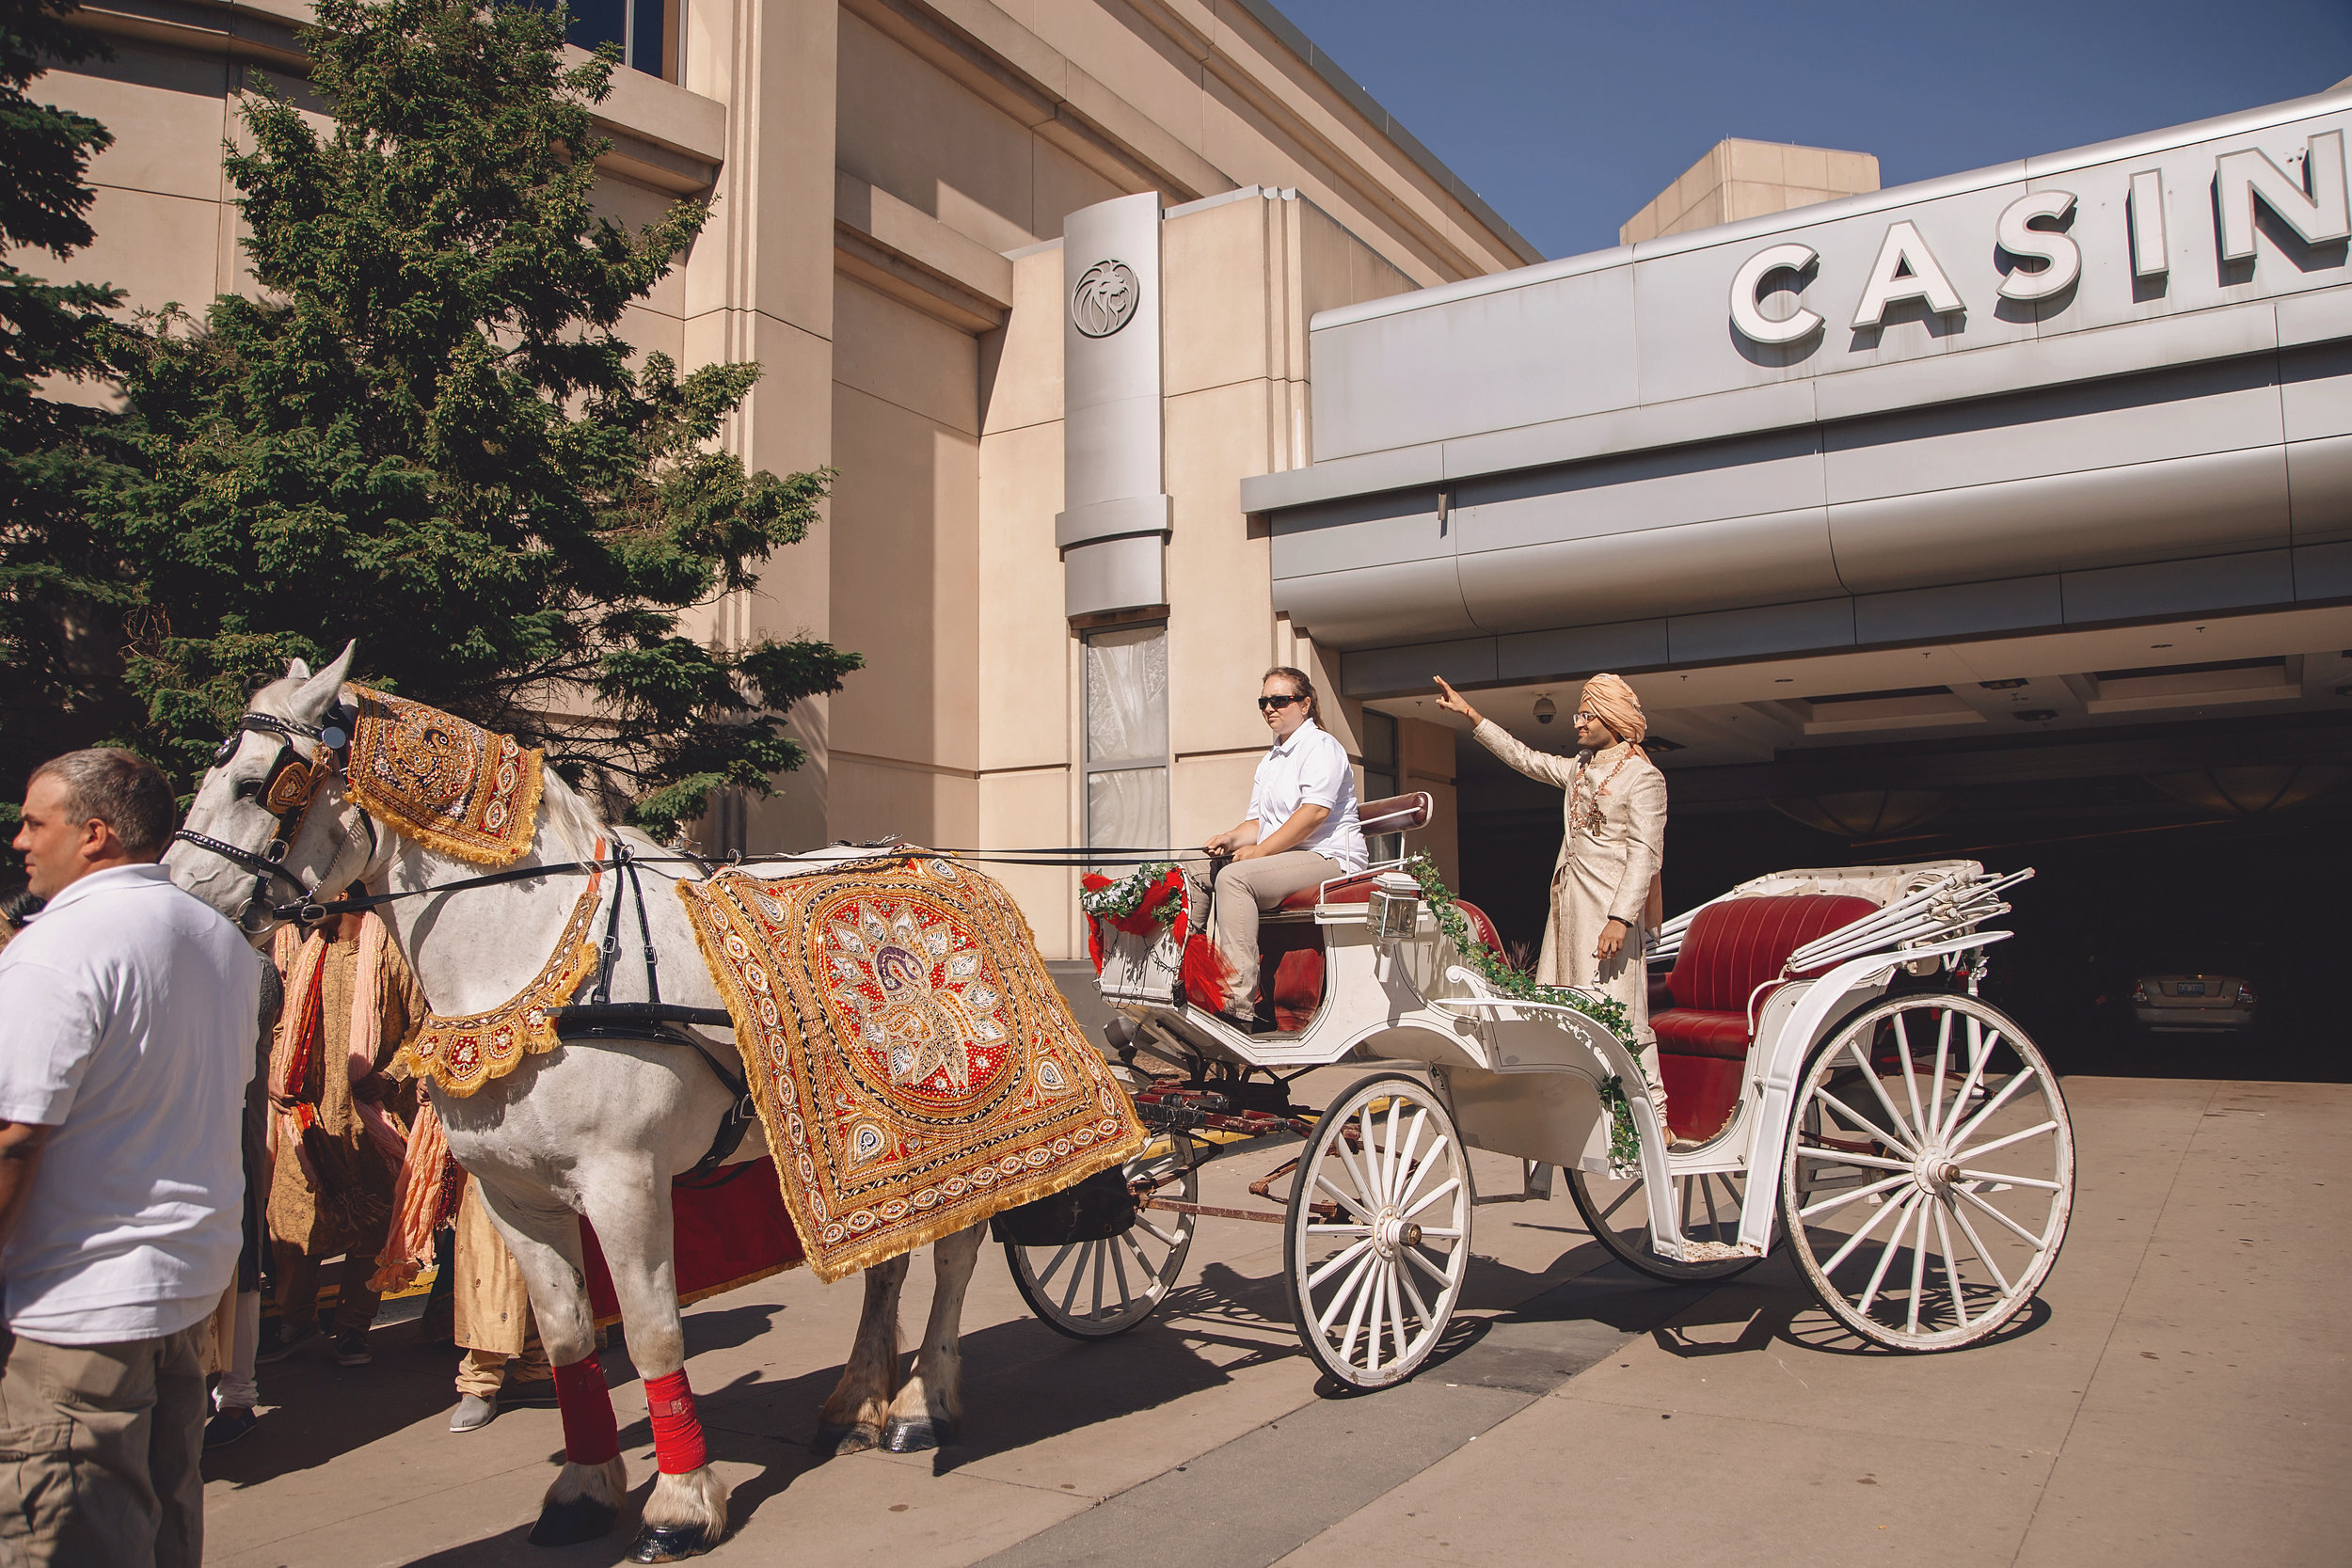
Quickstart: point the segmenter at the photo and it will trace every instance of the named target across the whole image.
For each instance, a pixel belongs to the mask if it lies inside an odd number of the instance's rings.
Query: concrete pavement
[[[850,1339],[859,1291],[783,1275],[690,1312],[689,1345],[713,1458],[735,1489],[736,1531],[712,1562],[797,1559],[922,1564],[1598,1561],[2037,1563],[2343,1563],[2352,1505],[2339,1479],[2352,1451],[2352,1381],[2335,1323],[2352,1281],[2352,1086],[2074,1078],[2081,1181],[2067,1247],[2034,1313],[1993,1344],[1928,1358],[1865,1352],[1833,1329],[1779,1259],[1710,1293],[1659,1287],[1604,1260],[1566,1201],[1479,1210],[1475,1262],[1450,1353],[1405,1387],[1367,1398],[1327,1398],[1287,1327],[1275,1227],[1206,1222],[1177,1296],[1154,1323],[1105,1345],[1064,1341],[1026,1315],[994,1250],[983,1260],[966,1313],[968,1433],[943,1453],[814,1462],[803,1446]],[[208,1465],[209,1560],[223,1565],[613,1563],[628,1536],[558,1553],[521,1544],[561,1439],[553,1411],[509,1411],[479,1434],[445,1432],[453,1353],[412,1348],[396,1327],[380,1333],[375,1367],[342,1370],[316,1358],[264,1370],[262,1428]],[[653,1469],[642,1393],[619,1353],[607,1354],[638,1498]],[[1243,1187],[1287,1154],[1257,1150],[1210,1167],[1203,1201],[1250,1206]],[[928,1272],[919,1262],[907,1294],[910,1326],[928,1305]],[[1482,1186],[1502,1189],[1504,1164],[1481,1160]],[[1334,1092],[1352,1073],[1334,1070],[1301,1098]]]

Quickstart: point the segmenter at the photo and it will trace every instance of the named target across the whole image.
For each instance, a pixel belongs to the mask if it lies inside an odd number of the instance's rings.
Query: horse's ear
[[[306,684],[292,697],[291,705],[296,717],[314,721],[335,704],[355,657],[356,643],[349,641],[340,656],[326,669],[308,677]]]
[[[311,672],[307,660],[299,657],[290,659],[286,673],[286,678],[307,680],[310,677]]]

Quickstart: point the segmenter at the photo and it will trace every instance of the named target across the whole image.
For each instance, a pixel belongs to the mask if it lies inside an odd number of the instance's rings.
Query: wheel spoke
[[[1387,1295],[1386,1282],[1387,1267],[1384,1263],[1375,1263],[1374,1276],[1366,1291],[1371,1303],[1366,1348],[1366,1369],[1368,1372],[1377,1372],[1381,1365],[1381,1341]]]
[[[1420,1198],[1411,1208],[1404,1211],[1402,1217],[1408,1219],[1420,1213],[1449,1194],[1459,1190],[1461,1183],[1460,1177],[1454,1177]]]
[[[1888,1094],[1876,1069],[1870,1063],[1861,1042],[1857,1039],[1850,1039],[1847,1050],[1858,1066],[1873,1095],[1883,1108],[1890,1123],[1906,1132],[1910,1131],[1900,1112]],[[1916,1152],[1910,1142],[1899,1137],[1886,1139],[1891,1146],[1903,1148],[1908,1152]],[[1828,1092],[1825,1087],[1820,1092],[1826,1096]]]
[[[1450,1148],[1450,1142],[1440,1130],[1434,1138],[1428,1149],[1421,1157],[1417,1165],[1412,1169],[1393,1201],[1400,1208],[1409,1202],[1429,1172],[1437,1168]]]
[[[1946,1125],[1938,1131],[1948,1140],[1950,1129],[1958,1124],[1964,1114],[1970,1094],[1976,1091],[1981,1082],[1984,1070],[2000,1037],[2000,1031],[1994,1030],[1988,1039],[1985,1035],[1981,1019],[1971,1016],[1968,1022],[1970,1068],[1962,1086],[1955,1096]]]
[[[1799,1218],[1808,1220],[1859,1199],[1900,1185],[1912,1180],[1911,1173],[1907,1170],[1866,1186],[1847,1190],[1799,1211]]]
[[[1956,1140],[1952,1147],[1951,1157],[1957,1160],[1963,1156],[1977,1157],[2055,1130],[2058,1124],[2054,1118],[1989,1143],[1971,1148],[1963,1148],[1961,1141]]]
[[[2064,1190],[2060,1183],[2026,1177],[1963,1168],[1959,1172],[1963,1178],[2020,1187],[2057,1192]]]
[[[1934,1205],[1930,1201],[1924,1200],[1915,1206],[1917,1220],[1916,1228],[1917,1234],[1914,1243],[1909,1301],[1906,1318],[1906,1333],[1916,1337],[1928,1259],[1927,1237],[1929,1215]],[[1948,1257],[1946,1263],[1948,1275]]]
[[[1881,1223],[1900,1210],[1899,1203],[1881,1206],[1876,1213],[1859,1229],[1851,1234],[1832,1257],[1820,1266],[1820,1273],[1824,1278],[1830,1277],[1853,1251],[1865,1243]]]
[[[1611,1205],[1602,1211],[1599,1217],[1604,1223],[1611,1219],[1641,1188],[1641,1181],[1637,1180],[1625,1185],[1625,1189]]]
[[[1396,1268],[1391,1264],[1387,1273],[1387,1297],[1390,1315],[1391,1341],[1395,1352],[1393,1362],[1402,1364],[1409,1354],[1406,1332],[1406,1323],[1398,1284]]]
[[[1380,1181],[1377,1197],[1385,1205],[1403,1178],[1403,1148],[1400,1141],[1405,1107],[1403,1097],[1391,1095],[1387,1113],[1387,1134],[1377,1175]]]
[[[2014,1293],[2013,1289],[1969,1221],[1965,1212],[1959,1209],[1956,1202],[1951,1205],[1952,1218],[1958,1223],[1979,1259],[1993,1275],[2005,1298]]]
[[[1936,1203],[1933,1212],[1944,1258],[1946,1280],[1961,1329],[1966,1330],[1970,1325],[1946,1212],[1952,1205],[1947,1201]]]
[[[1715,1204],[1709,1176],[1701,1173],[1695,1180],[1708,1217],[1708,1227],[1711,1234],[1719,1235],[1723,1227]]]
[[[1045,1269],[1036,1276],[1041,1290],[1048,1285],[1055,1275],[1076,1248],[1078,1243],[1064,1243],[1055,1254]]]
[[[1398,1269],[1395,1275],[1403,1291],[1411,1302],[1422,1323],[1434,1328],[1438,1320],[1416,1286],[1410,1269]],[[1404,1257],[1409,1259],[1417,1258],[1414,1249],[1406,1247],[1401,1250]]]
[[[1334,1255],[1307,1277],[1310,1291],[1320,1286],[1341,1268],[1368,1250],[1372,1244],[1368,1236]]]
[[[1089,1252],[1092,1268],[1091,1316],[1099,1320],[1103,1312],[1103,1302],[1107,1247],[1101,1243],[1089,1244]]]
[[[1828,1164],[1850,1164],[1870,1168],[1902,1172],[1907,1175],[1915,1169],[1915,1162],[1895,1160],[1883,1157],[1801,1146],[1798,1152],[1800,1158],[1816,1160]]]
[[[1106,1244],[1104,1249],[1115,1275],[1119,1297],[1119,1306],[1123,1309],[1134,1298],[1134,1292],[1126,1276],[1124,1253],[1115,1244]]]
[[[1896,1205],[1899,1216],[1893,1233],[1883,1247],[1881,1256],[1857,1307],[1859,1314],[1867,1317],[1907,1230],[1912,1217],[1912,1205],[1907,1198]]]
[[[1343,1281],[1318,1320],[1318,1328],[1327,1332],[1343,1308],[1355,1297],[1362,1281],[1370,1271],[1373,1258],[1368,1250],[1357,1261],[1354,1269]]]
[[[1817,1085],[1812,1092],[1815,1098],[1836,1107],[1856,1127],[1867,1132],[1882,1144],[1915,1157],[1916,1151],[1902,1139],[1880,1128],[1877,1124],[1854,1110],[1827,1087],[1825,1084]],[[1880,1096],[1882,1100],[1885,1098],[1882,1089]]]
[[[2011,1077],[1989,1102],[1958,1132],[1947,1140],[1948,1146],[1956,1148],[1965,1147],[1969,1138],[1991,1117],[1995,1115],[2026,1082],[2038,1076],[2037,1070],[2029,1066]]]
[[[1306,1229],[1311,1234],[1331,1236],[1369,1236],[1373,1230],[1371,1227],[1359,1224],[1327,1224],[1316,1222],[1308,1224]]]
[[[1418,1149],[1428,1121],[1427,1108],[1416,1106],[1412,1120],[1405,1130],[1398,1168],[1391,1184],[1391,1203],[1401,1203],[1434,1161],[1438,1148],[1434,1146],[1427,1155],[1422,1155]]]
[[[1180,1243],[1178,1237],[1161,1229],[1148,1216],[1146,1212],[1138,1210],[1136,1222],[1163,1243],[1172,1248]]]
[[[1165,1291],[1165,1282],[1160,1278],[1161,1270],[1152,1264],[1139,1244],[1134,1241],[1131,1232],[1121,1232],[1120,1238],[1137,1263],[1142,1278],[1146,1284],[1145,1296],[1155,1303]]]
[[[1954,1193],[1983,1212],[2039,1251],[2047,1247],[2047,1237],[2038,1236],[2026,1229],[2013,1219],[1966,1187],[1961,1186],[1951,1189]]]
[[[1911,1126],[1923,1130],[1929,1125],[1923,1116],[1903,1013],[1898,1012],[1891,1018],[1898,1053],[1902,1069],[1904,1085],[1911,1111]]]
[[[1362,1261],[1362,1285],[1356,1292],[1339,1354],[1343,1361],[1351,1360],[1354,1347],[1370,1298],[1376,1293],[1378,1279],[1376,1256],[1369,1255]]]
[[[1402,1249],[1402,1255],[1411,1262],[1422,1269],[1441,1291],[1450,1290],[1454,1282],[1449,1272],[1441,1271],[1426,1258],[1419,1247],[1407,1246]],[[1448,1254],[1448,1261],[1450,1266],[1454,1255]]]
[[[1928,1122],[1922,1125],[1941,1131],[1943,1124],[1943,1110],[1942,1103],[1953,1021],[1956,1015],[1950,1007],[1942,1008],[1939,1022],[1934,1070],[1931,1090],[1931,1111]]]
[[[1359,1201],[1332,1184],[1321,1172],[1317,1171],[1314,1178],[1314,1184],[1339,1201],[1367,1226],[1373,1222],[1374,1216]]]

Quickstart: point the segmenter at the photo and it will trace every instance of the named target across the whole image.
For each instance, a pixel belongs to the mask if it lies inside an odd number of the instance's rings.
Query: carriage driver
[[[1248,814],[1238,825],[1210,838],[1203,847],[1213,855],[1232,857],[1215,877],[1212,938],[1229,971],[1221,1016],[1246,1033],[1254,1029],[1259,964],[1258,916],[1289,895],[1326,880],[1365,869],[1367,859],[1351,765],[1343,745],[1322,728],[1315,689],[1304,672],[1277,666],[1263,676],[1259,707],[1275,742],[1257,767]]]
[[[1597,992],[1624,1005],[1639,1062],[1660,1121],[1666,1120],[1666,1100],[1648,1017],[1642,930],[1659,925],[1662,914],[1656,891],[1667,813],[1666,782],[1642,748],[1647,723],[1638,698],[1624,679],[1601,673],[1585,683],[1574,719],[1578,753],[1569,757],[1534,751],[1483,715],[1440,677],[1438,705],[1471,721],[1475,738],[1510,768],[1565,791],[1564,841],[1551,878],[1552,908],[1538,960],[1537,982]]]

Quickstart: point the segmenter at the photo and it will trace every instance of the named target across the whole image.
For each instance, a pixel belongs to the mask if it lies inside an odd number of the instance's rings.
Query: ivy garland
[[[1181,893],[1181,879],[1172,861],[1143,864],[1115,882],[1089,876],[1080,896],[1081,909],[1091,917],[1116,922],[1125,921],[1146,908],[1162,927],[1172,927],[1184,908],[1182,896],[1156,896]]]
[[[1533,975],[1509,964],[1502,955],[1477,940],[1426,853],[1416,853],[1402,867],[1416,878],[1442,932],[1466,962],[1497,992],[1515,1000],[1568,1007],[1585,1015],[1610,1030],[1629,1053],[1635,1049],[1626,1007],[1614,999],[1537,982]],[[1612,1116],[1611,1162],[1622,1171],[1639,1168],[1640,1142],[1621,1079],[1613,1074],[1600,1085],[1599,1098]]]

